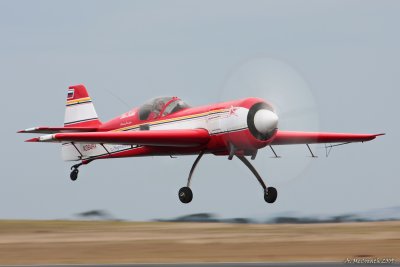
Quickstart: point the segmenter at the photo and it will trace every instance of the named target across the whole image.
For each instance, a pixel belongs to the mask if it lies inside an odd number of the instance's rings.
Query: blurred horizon
[[[114,216],[112,211],[101,209],[82,211],[71,214],[69,217],[59,218],[49,218],[43,220],[47,221],[61,221],[65,220],[70,221],[80,220],[97,221],[114,221],[137,222],[211,222],[248,224],[246,223],[265,224],[288,224],[331,223],[358,222],[375,222],[396,221],[400,221],[400,206],[395,206],[370,210],[356,211],[345,213],[336,213],[332,214],[326,213],[315,214],[303,213],[300,211],[289,211],[272,214],[266,217],[225,217],[215,213],[205,211],[201,212],[161,218],[153,218],[146,220],[132,220]],[[25,220],[23,219],[17,219],[10,218],[1,220]],[[44,219],[36,219],[38,222]]]

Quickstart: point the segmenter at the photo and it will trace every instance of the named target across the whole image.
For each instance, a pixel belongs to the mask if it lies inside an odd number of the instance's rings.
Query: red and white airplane
[[[306,144],[314,156],[308,144],[319,143],[345,143],[370,141],[383,134],[360,134],[317,132],[299,132],[278,130],[278,118],[271,104],[259,98],[248,98],[198,107],[191,107],[180,99],[176,97],[161,97],[152,99],[140,107],[131,110],[107,122],[100,122],[91,99],[84,85],[69,86],[67,98],[64,127],[37,127],[19,131],[19,133],[38,133],[46,135],[27,140],[27,142],[54,142],[62,144],[62,156],[65,161],[81,161],[71,167],[70,179],[74,181],[78,178],[78,168],[94,160],[127,157],[154,156],[198,155],[190,171],[186,186],[180,189],[178,195],[181,203],[190,203],[193,197],[190,187],[191,178],[198,162],[204,154],[213,154],[217,156],[227,156],[230,161],[235,155],[249,168],[263,188],[265,202],[274,203],[277,197],[277,190],[273,187],[267,187],[261,177],[245,156],[250,156],[254,160],[259,149],[270,146],[276,157],[272,145]]]

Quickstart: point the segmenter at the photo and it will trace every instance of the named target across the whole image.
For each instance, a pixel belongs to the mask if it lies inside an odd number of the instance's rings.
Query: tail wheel
[[[70,179],[73,181],[76,181],[78,177],[79,170],[77,168],[73,170],[70,175]]]

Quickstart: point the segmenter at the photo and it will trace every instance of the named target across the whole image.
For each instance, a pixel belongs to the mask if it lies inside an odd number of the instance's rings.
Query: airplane
[[[230,161],[234,156],[245,164],[257,179],[263,189],[264,199],[267,203],[275,203],[278,194],[276,189],[271,186],[266,186],[261,176],[246,157],[252,160],[256,158],[258,150],[269,146],[276,157],[278,157],[272,146],[306,144],[312,157],[315,157],[309,145],[319,143],[332,144],[328,147],[356,142],[366,142],[385,134],[365,134],[317,132],[286,131],[278,129],[278,123],[279,119],[272,104],[260,98],[251,97],[232,101],[197,107],[192,107],[177,97],[158,97],[150,100],[139,107],[134,108],[111,120],[103,123],[99,120],[92,101],[84,85],[80,84],[68,87],[64,124],[64,127],[38,127],[22,130],[17,133],[35,133],[44,135],[26,140],[26,142],[50,142],[61,143],[62,158],[66,161],[81,161],[71,167],[70,180],[77,180],[80,166],[88,164],[94,160],[131,157],[160,156],[198,155],[190,170],[186,185],[179,190],[178,195],[181,202],[186,204],[191,202],[193,198],[193,193],[190,187],[193,174],[198,163],[204,154],[210,154],[227,157]]]

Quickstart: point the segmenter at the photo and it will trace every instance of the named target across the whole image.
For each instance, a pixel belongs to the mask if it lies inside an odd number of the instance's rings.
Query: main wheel
[[[179,191],[178,195],[181,202],[186,204],[191,202],[193,198],[193,194],[191,189],[188,187],[182,187]]]
[[[273,187],[268,187],[264,195],[264,200],[268,203],[274,203],[276,201],[277,197],[277,190]]]
[[[70,175],[70,179],[73,181],[77,180],[79,171],[78,169],[74,169],[71,173]]]

